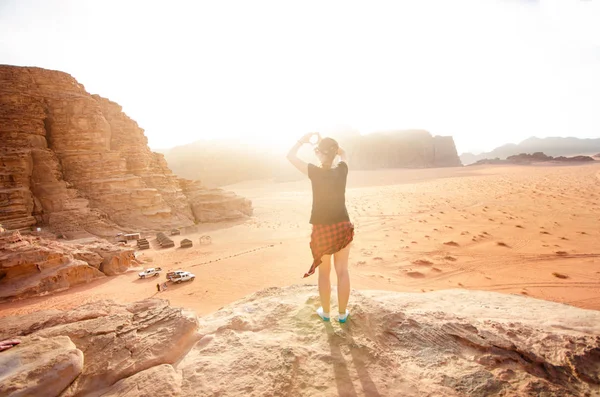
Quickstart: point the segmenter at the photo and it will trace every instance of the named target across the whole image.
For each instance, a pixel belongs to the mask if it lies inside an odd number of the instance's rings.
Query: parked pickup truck
[[[159,267],[156,268],[150,268],[143,271],[138,274],[140,278],[144,279],[143,278],[155,276],[159,276],[159,273],[163,270]]]
[[[185,271],[181,270],[177,270],[173,271],[167,272],[166,276],[167,280],[172,281],[172,278],[181,274],[186,273]]]
[[[180,283],[184,281],[192,281],[195,279],[195,275],[193,273],[187,272],[178,272],[171,277],[170,280],[175,283]]]

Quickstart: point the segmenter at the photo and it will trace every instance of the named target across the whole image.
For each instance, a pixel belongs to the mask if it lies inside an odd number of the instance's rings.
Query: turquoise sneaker
[[[341,323],[345,323],[347,320],[349,316],[349,312],[347,308],[345,314],[338,314],[337,319],[338,322]]]
[[[322,307],[319,307],[316,312],[323,321],[328,322],[330,321],[330,318],[329,313],[324,312]]]

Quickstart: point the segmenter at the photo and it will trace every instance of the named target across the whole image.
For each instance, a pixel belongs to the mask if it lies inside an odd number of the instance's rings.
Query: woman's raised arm
[[[314,135],[319,135],[319,133],[307,133],[299,140],[296,143],[290,150],[287,155],[287,158],[294,167],[298,169],[298,170],[308,176],[308,164],[297,157],[297,152],[302,145],[310,142],[310,138]]]
[[[345,162],[348,166],[348,157],[346,151],[340,147],[338,149],[338,154],[340,157],[341,161]]]

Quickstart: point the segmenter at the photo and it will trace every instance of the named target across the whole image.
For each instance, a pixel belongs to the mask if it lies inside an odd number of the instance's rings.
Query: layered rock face
[[[181,187],[182,181],[170,171],[162,155],[150,152],[142,129],[123,113],[119,105],[99,96],[88,94],[82,85],[66,73],[35,68],[26,68],[1,65],[0,70],[0,221],[8,230],[39,224],[50,225],[55,231],[65,233],[83,230],[96,235],[111,235],[118,227],[155,229],[187,226],[199,221],[194,216],[191,203]],[[219,198],[227,220],[231,217],[230,208],[240,202],[239,215],[250,215],[250,203],[231,194],[224,194]],[[194,203],[201,198],[196,194]]]
[[[175,386],[182,379],[175,375],[172,365],[184,356],[198,339],[198,320],[194,314],[170,307],[166,301],[155,300],[125,305],[120,305],[110,301],[92,303],[69,312],[47,311],[20,317],[17,323],[14,318],[0,319],[0,339],[4,339],[6,335],[19,335],[20,345],[0,354],[0,368],[4,369],[0,386],[0,395],[40,395],[55,396],[122,395],[138,395],[140,389],[152,396],[181,396],[181,388]],[[47,356],[65,356],[63,368],[65,378],[61,389],[43,394],[35,393],[39,385],[52,384],[52,380],[58,377],[48,360],[39,360],[23,366],[11,359],[15,356],[23,356],[26,349]],[[52,346],[52,341],[61,341],[60,345]],[[112,388],[110,394],[103,394],[108,388]],[[21,379],[20,388],[14,386]],[[16,380],[9,383],[3,379]],[[79,354],[83,362],[77,361]],[[157,375],[148,378],[151,373]]]
[[[349,321],[345,324],[325,323],[314,313],[320,299],[315,286],[294,286],[263,290],[199,320],[191,313],[169,307],[164,300],[148,300],[128,305],[107,301],[90,304],[71,311],[49,311],[0,319],[0,339],[19,337],[23,342],[0,355],[0,367],[5,368],[3,379],[28,379],[20,384],[24,395],[38,384],[54,384],[56,375],[46,370],[53,364],[42,359],[28,366],[8,365],[14,357],[36,349],[47,356],[54,352],[64,358],[65,377],[74,381],[63,390],[61,396],[101,395],[106,396],[177,396],[181,395],[258,396],[465,396],[596,396],[600,391],[600,313],[525,297],[478,291],[450,290],[419,294],[374,291],[352,294]],[[9,396],[15,382],[0,382],[0,394]],[[83,353],[83,368],[78,360],[78,351]],[[69,338],[74,346],[59,338]]]
[[[462,164],[458,155],[454,140],[451,136],[433,136],[433,148],[434,152],[433,157],[433,162],[434,166],[439,167],[450,167],[461,166]]]
[[[410,130],[408,131],[395,131],[369,134],[364,136],[356,136],[340,139],[342,146],[346,146],[352,161],[352,168],[357,169],[400,168],[418,168],[462,166],[452,137],[432,136],[429,132],[421,130]]]
[[[122,273],[135,264],[134,252],[132,248],[119,247],[98,239],[88,239],[85,244],[63,243],[34,236],[22,236],[17,232],[0,234],[0,301],[9,299],[30,297],[67,289],[77,284],[86,283],[98,278]]]

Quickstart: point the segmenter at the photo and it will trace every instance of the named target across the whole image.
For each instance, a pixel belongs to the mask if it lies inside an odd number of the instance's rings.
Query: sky
[[[490,150],[505,143],[516,143],[534,135],[600,138],[600,0],[497,0],[297,1],[173,1],[0,0],[0,64],[35,66],[67,72],[85,86],[87,91],[115,100],[144,129],[152,149],[163,149],[199,140],[225,139],[262,144],[282,151],[308,131],[329,132],[347,126],[364,134],[384,130],[425,129],[436,135],[453,135],[459,152]]]

